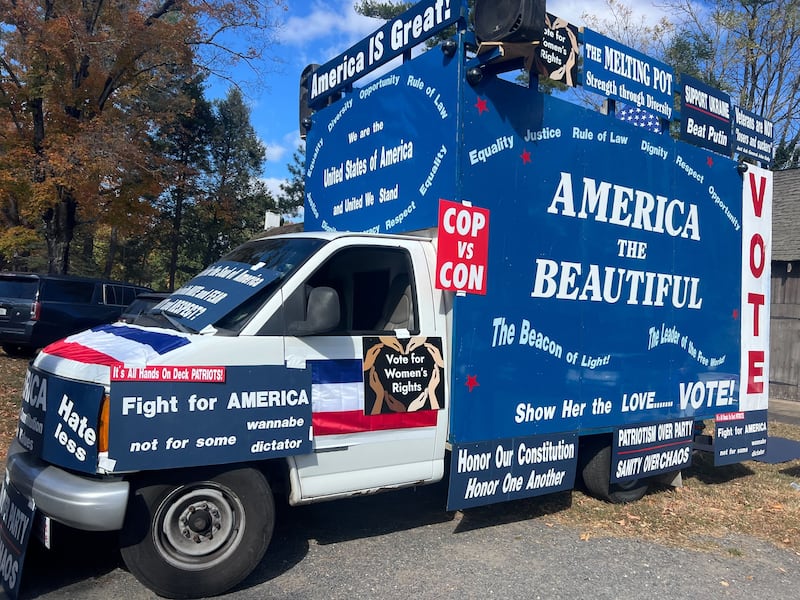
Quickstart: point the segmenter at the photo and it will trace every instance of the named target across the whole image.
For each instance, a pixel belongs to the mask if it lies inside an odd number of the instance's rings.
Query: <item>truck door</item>
[[[286,286],[283,309],[286,326],[285,359],[288,366],[308,364],[312,371],[314,454],[292,457],[293,503],[385,487],[398,487],[441,479],[447,421],[443,410],[445,377],[441,343],[443,332],[438,331],[424,245],[430,243],[411,240],[388,240],[345,238],[324,246],[327,254],[312,272],[295,279],[298,285]]]

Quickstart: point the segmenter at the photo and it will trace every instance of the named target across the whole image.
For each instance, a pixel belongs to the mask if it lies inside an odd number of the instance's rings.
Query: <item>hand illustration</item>
[[[371,367],[369,375],[369,386],[374,391],[376,399],[371,411],[372,415],[380,414],[382,411],[385,391],[379,379],[376,369]]]
[[[441,408],[436,394],[436,390],[441,380],[440,370],[438,367],[433,369],[433,372],[426,392],[430,401],[431,409],[438,410]]]
[[[369,349],[366,353],[363,364],[363,371],[367,371],[373,368],[374,364],[381,352],[384,347],[384,344],[376,344]]]
[[[439,350],[437,347],[430,343],[425,343],[424,346],[425,346],[437,367],[444,368],[444,364],[443,359]]]
[[[379,337],[379,340],[385,345],[393,349],[402,354],[405,353],[402,345],[398,339],[393,337]]]
[[[414,350],[419,347],[423,346],[427,338],[427,337],[422,336],[412,338],[408,343],[406,349],[406,354],[410,354]]]
[[[386,401],[388,408],[394,412],[407,412],[405,405],[390,394],[386,393]]]
[[[424,407],[427,399],[428,390],[423,390],[415,399],[410,402],[407,411],[412,412],[418,411]]]

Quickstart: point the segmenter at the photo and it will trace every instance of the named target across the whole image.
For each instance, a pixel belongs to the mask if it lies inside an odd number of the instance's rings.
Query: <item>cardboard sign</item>
[[[493,503],[537,496],[570,489],[574,486],[577,464],[578,436],[575,432],[484,441],[470,444],[453,444],[451,455],[451,465],[447,509],[453,511]]]
[[[24,560],[31,532],[35,508],[33,501],[26,498],[11,485],[6,472],[6,478],[0,490],[0,555],[2,559],[0,563],[0,579],[2,579],[2,586],[9,598],[14,599],[18,598]]]
[[[730,96],[703,83],[685,74],[681,74],[681,97],[682,105],[681,136],[682,140],[724,155],[729,156],[731,151],[731,103]]]
[[[437,276],[436,285],[439,289],[485,295],[486,291],[489,227],[489,211],[487,210],[440,199],[438,236],[439,242],[437,256]]]
[[[406,339],[391,337],[364,337],[364,414],[371,415],[398,413],[411,413],[423,410],[441,410],[445,405],[443,351],[441,338],[431,338],[420,336]]]
[[[135,369],[137,379],[131,376],[131,370],[116,369],[111,384],[111,412],[109,420],[109,448],[106,468],[118,470],[157,469],[228,463],[303,454],[311,451],[311,369],[287,369],[281,365],[212,367],[198,366],[179,367],[173,366]]]

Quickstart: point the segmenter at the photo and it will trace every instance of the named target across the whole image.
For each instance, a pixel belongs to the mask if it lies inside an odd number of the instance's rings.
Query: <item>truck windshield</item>
[[[293,237],[289,238],[268,238],[247,242],[207,268],[152,309],[150,316],[161,316],[168,327],[197,332],[209,326],[228,331],[238,332],[289,275],[323,244],[325,239]]]

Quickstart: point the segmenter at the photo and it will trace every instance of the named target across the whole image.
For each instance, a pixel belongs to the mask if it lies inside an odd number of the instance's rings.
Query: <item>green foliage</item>
[[[361,0],[361,2],[355,4],[354,9],[360,14],[364,16],[383,20],[385,21],[393,18],[404,12],[417,2],[377,2],[373,0]]]
[[[225,99],[214,103],[215,123],[208,140],[209,169],[202,178],[203,197],[191,205],[187,215],[192,235],[187,237],[185,263],[187,272],[191,273],[214,261],[262,229],[265,211],[276,207],[275,201],[259,177],[266,157],[266,149],[257,136],[250,121],[250,110],[246,105],[238,88],[231,88]]]
[[[717,75],[703,67],[714,57],[714,47],[713,40],[704,31],[694,32],[685,28],[676,32],[667,46],[663,59],[674,68],[676,73],[685,73],[713,87],[725,90],[726,84],[718,79]]]
[[[301,142],[297,149],[293,154],[291,163],[287,164],[287,168],[290,174],[290,179],[280,184],[281,195],[278,199],[277,209],[283,214],[288,214],[293,216],[298,214],[299,209],[303,207],[305,198],[304,181],[305,144]]]
[[[671,55],[673,60],[678,60],[681,46],[687,49],[691,60],[689,66],[679,62],[676,66],[688,66],[688,72],[701,75],[699,78],[729,92],[737,105],[772,121],[775,126],[774,136],[782,155],[781,162],[791,161],[791,153],[800,141],[800,6],[800,0],[717,0],[699,3],[688,0],[668,0],[666,4],[672,18],[678,25]]]

